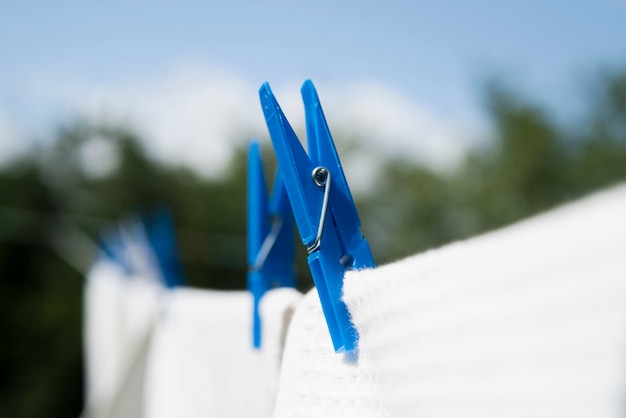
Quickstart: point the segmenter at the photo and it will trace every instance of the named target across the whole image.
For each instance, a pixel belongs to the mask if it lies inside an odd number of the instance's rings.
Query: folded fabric
[[[347,273],[344,283],[344,298],[360,336],[359,348],[370,356],[370,373],[380,383],[382,399],[395,417],[616,417],[624,415],[626,400],[626,197],[626,186],[620,186],[495,232],[374,269]]]
[[[136,275],[129,275],[116,263],[106,257],[101,257],[94,265],[87,276],[84,293],[84,336],[86,405],[83,413],[83,417],[136,417],[141,415],[141,395],[143,388],[143,380],[142,365],[145,358],[146,348],[158,313],[158,301],[162,288],[153,278]]]
[[[285,332],[295,306],[301,298],[301,294],[293,289],[282,288],[270,291],[262,298],[260,310],[262,319],[262,347],[257,351],[252,344],[252,316],[253,300],[249,292],[238,291],[228,292],[176,288],[170,292],[152,341],[148,361],[144,400],[145,418],[196,417],[270,417],[273,410]]]
[[[288,332],[280,377],[275,414],[274,418],[320,417],[329,418],[333,417],[348,418],[384,417],[388,416],[379,398],[378,385],[370,371],[370,360],[367,352],[359,352],[358,363],[353,363],[354,358],[335,353],[323,314],[317,291],[314,289],[307,293],[296,310]]]

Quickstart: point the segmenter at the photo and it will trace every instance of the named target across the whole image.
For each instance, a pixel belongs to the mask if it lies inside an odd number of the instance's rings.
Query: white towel
[[[317,292],[314,288],[304,298],[296,310],[289,329],[284,354],[274,418],[325,417],[349,418],[386,417],[387,413],[379,400],[378,385],[370,371],[370,362],[368,353],[360,352],[358,364],[344,361],[344,354],[335,354]]]
[[[121,361],[122,355],[122,347],[120,343],[123,337],[123,303],[124,273],[117,265],[101,258],[92,268],[88,274],[84,290],[84,316],[83,325],[85,369],[85,387],[86,409],[93,411],[105,408],[112,400],[117,392],[122,373]]]
[[[94,265],[87,276],[84,293],[84,325],[86,401],[83,417],[137,417],[141,412],[141,396],[143,388],[143,365],[147,346],[155,321],[158,309],[158,298],[162,288],[152,279],[140,276],[128,276],[119,265],[102,256]]]
[[[261,301],[262,333],[262,348],[256,351],[252,345],[252,315],[253,301],[250,292],[227,292],[176,288],[170,294],[153,339],[148,361],[146,392],[144,397],[146,418],[197,417],[268,417],[272,416],[285,331],[295,306],[302,297],[295,289],[278,289],[268,292]]]
[[[371,371],[381,384],[382,400],[390,407],[394,417],[623,417],[626,412],[626,186],[620,186],[504,229],[368,271],[350,272],[345,277],[344,298],[360,335],[359,348],[371,356]]]

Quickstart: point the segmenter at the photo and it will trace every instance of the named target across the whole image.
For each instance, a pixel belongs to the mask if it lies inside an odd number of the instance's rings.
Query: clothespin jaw
[[[248,244],[247,253],[249,270],[247,275],[248,289],[252,293],[254,302],[253,311],[253,345],[258,349],[261,345],[261,320],[259,312],[259,304],[262,297],[268,290],[278,287],[295,287],[293,216],[281,174],[276,174],[271,198],[269,197],[258,142],[252,142],[249,147],[248,162],[248,199],[247,206],[248,228]]]
[[[349,351],[356,348],[358,335],[349,318],[347,308],[342,300],[343,277],[346,270],[375,267],[369,245],[360,232],[360,220],[314,86],[311,81],[306,81],[302,88],[306,119],[309,154],[303,148],[267,83],[262,86],[259,93],[264,114],[280,168],[302,241],[309,253],[308,262],[320,299],[335,351]]]

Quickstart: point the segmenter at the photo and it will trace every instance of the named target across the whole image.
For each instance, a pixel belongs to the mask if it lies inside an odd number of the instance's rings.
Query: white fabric
[[[344,297],[360,335],[360,351],[371,357],[371,371],[380,383],[383,400],[395,417],[623,417],[626,409],[626,187],[620,186],[496,232],[451,245],[368,271],[350,272],[345,276]],[[302,339],[313,348],[315,341]]]
[[[379,399],[378,386],[370,372],[370,363],[368,353],[360,353],[358,365],[345,360],[343,354],[335,354],[316,289],[312,289],[304,298],[296,310],[287,336],[280,378],[275,414],[275,418],[321,417],[360,418],[375,417],[379,418],[388,416]]]
[[[145,396],[145,416],[149,418],[194,417],[271,417],[273,409],[285,331],[295,306],[302,297],[295,289],[277,289],[266,293],[261,302],[262,332],[262,348],[256,351],[252,346],[252,295],[248,292],[226,292],[177,288],[170,293],[154,337],[148,360],[147,380]]]
[[[84,342],[86,403],[89,410],[98,409],[99,405],[109,404],[117,392],[122,372],[121,361],[122,355],[120,342],[123,337],[123,302],[124,274],[118,266],[103,259],[95,264],[88,275],[84,292]]]
[[[155,323],[161,287],[149,278],[137,276],[129,276],[115,263],[103,257],[94,264],[87,277],[84,293],[84,325],[86,400],[84,416],[93,417],[137,417],[141,412],[141,402],[136,400],[141,398],[143,375],[141,366],[151,332]]]

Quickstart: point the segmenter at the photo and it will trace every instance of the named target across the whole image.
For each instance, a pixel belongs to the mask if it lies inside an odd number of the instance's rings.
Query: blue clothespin
[[[263,85],[259,92],[265,118],[301,238],[309,253],[308,262],[320,299],[335,351],[339,352],[355,350],[359,335],[350,320],[346,305],[342,300],[343,277],[346,270],[372,268],[375,264],[368,244],[360,232],[360,220],[321,107],[317,93],[311,81],[307,80],[303,85],[301,91],[304,102],[309,155],[304,149],[281,109],[268,84]]]
[[[153,211],[152,218],[148,228],[148,239],[155,255],[161,271],[165,285],[169,288],[183,285],[184,282],[179,260],[172,212],[164,207],[161,207]]]
[[[120,226],[120,233],[124,246],[125,252],[134,274],[160,284],[165,285],[166,281],[155,250],[151,244],[145,221],[138,213],[134,213],[124,225]]]
[[[249,269],[247,278],[248,288],[253,295],[254,300],[253,313],[253,346],[259,348],[261,344],[261,321],[259,311],[259,303],[266,291],[278,287],[295,287],[293,216],[283,181],[280,173],[276,173],[271,200],[268,194],[258,142],[252,142],[249,147],[248,164],[248,200],[247,204],[248,230],[248,261]]]

